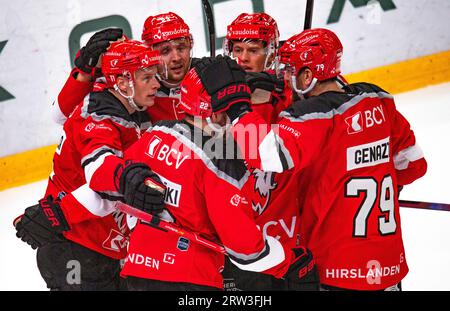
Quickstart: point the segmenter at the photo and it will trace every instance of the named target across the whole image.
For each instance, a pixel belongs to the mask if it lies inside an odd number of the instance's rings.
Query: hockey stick
[[[210,55],[211,57],[215,57],[215,30],[214,17],[213,15],[211,6],[208,0],[202,0],[202,2],[207,22],[210,42]]]
[[[169,231],[178,235],[186,238],[217,252],[221,253],[226,254],[225,249],[222,245],[216,243],[208,240],[201,237],[197,234],[186,230],[172,223],[167,222],[163,220],[159,217],[154,215],[151,215],[140,210],[132,207],[124,203],[119,201],[116,205],[117,210],[121,211],[129,215],[137,218],[148,223],[152,226],[158,229],[165,231]]]
[[[304,28],[303,28],[304,30],[309,29],[311,29],[312,20],[314,4],[314,0],[307,0],[305,15]]]
[[[415,208],[428,210],[449,211],[450,211],[450,204],[442,203],[427,202],[413,201],[403,200],[399,200],[399,205],[402,207]]]

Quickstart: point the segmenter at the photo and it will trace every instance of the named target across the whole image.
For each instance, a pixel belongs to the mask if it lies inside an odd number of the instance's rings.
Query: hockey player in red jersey
[[[276,21],[269,15],[265,13],[241,13],[227,28],[227,33],[223,45],[224,54],[229,56],[236,60],[247,73],[247,81],[252,91],[252,109],[257,112],[268,122],[275,123],[280,112],[289,106],[292,100],[292,90],[284,86],[283,79],[277,79],[279,40],[279,31]]]
[[[178,109],[179,97],[179,84],[191,66],[193,46],[193,39],[189,27],[179,15],[169,12],[148,17],[143,26],[142,39],[146,44],[159,51],[166,67],[167,75],[159,77],[161,85],[156,95],[154,106],[147,110],[151,121],[183,119],[184,115],[182,111]],[[91,91],[96,87],[102,88],[102,83],[94,84],[94,79],[99,76],[99,71],[94,69],[96,65],[101,63],[101,56],[107,49],[111,41],[119,40],[122,36],[122,30],[112,28],[97,32],[80,51],[75,60],[75,67],[72,71],[52,107],[53,119],[62,125],[78,103]]]
[[[224,43],[224,53],[235,59],[246,72],[246,81],[252,90],[251,109],[257,112],[268,123],[274,123],[278,118],[279,113],[290,105],[292,98],[292,89],[285,87],[283,79],[277,79],[276,71],[278,67],[279,33],[276,21],[266,13],[241,13],[227,28],[227,33]],[[299,246],[298,221],[299,211],[297,199],[285,200],[296,191],[297,186],[294,175],[290,172],[279,174],[272,172],[265,172],[256,168],[252,168],[248,188],[246,192],[252,208],[256,216],[256,221],[263,233],[274,236],[284,245],[292,247]],[[283,285],[280,281],[267,275],[241,271],[227,261],[224,272],[224,286],[226,290],[237,290],[234,279],[239,277],[240,290],[279,290]]]
[[[161,80],[161,86],[157,93],[154,106],[148,110],[151,120],[154,122],[161,120],[180,120],[184,118],[184,113],[179,107],[180,90],[179,86],[183,78],[191,67],[193,59],[192,55],[194,42],[189,27],[180,16],[172,12],[165,13],[148,17],[145,22],[142,34],[142,40],[149,45],[160,52],[168,73],[167,77]]]
[[[99,196],[86,185],[91,179],[97,168],[110,155],[121,157],[124,150],[137,140],[150,124],[145,109],[153,105],[156,92],[160,85],[156,78],[161,61],[160,53],[137,41],[129,40],[113,43],[103,57],[102,71],[106,78],[107,88],[103,91],[90,93],[79,105],[64,124],[64,134],[53,158],[53,171],[49,179],[45,197],[38,205],[26,209],[25,214],[15,222],[18,237],[29,243],[34,248],[38,247],[37,256],[38,267],[49,288],[53,290],[110,290],[119,289],[119,260],[125,258],[129,229],[123,214],[115,211],[113,200],[123,200],[137,207],[152,206],[157,210],[163,208],[163,194],[146,187],[133,187],[129,186],[121,191],[112,191]],[[71,265],[78,265],[81,271],[77,281],[65,277]],[[141,175],[160,182],[159,178],[147,169],[139,171]],[[130,167],[123,175],[134,174]],[[132,195],[134,200],[127,200]]]
[[[408,122],[397,110],[392,96],[377,86],[367,83],[358,83],[347,85],[342,88],[337,84],[336,79],[340,72],[340,61],[343,49],[338,37],[328,29],[310,29],[290,38],[280,50],[281,63],[285,65],[286,74],[296,92],[307,99],[295,103],[281,114],[282,118],[274,128],[267,126],[254,149],[258,157],[247,157],[248,165],[276,172],[291,170],[299,172],[298,196],[301,208],[300,229],[302,242],[314,253],[323,287],[327,289],[380,290],[392,288],[399,284],[408,271],[402,239],[397,188],[410,183],[425,174],[427,165]],[[249,112],[246,104],[238,103],[226,112],[235,125],[258,124],[263,127],[264,122],[255,112]]]
[[[314,286],[315,276],[311,254],[301,247],[294,253],[287,247],[285,252],[278,240],[270,236],[264,237],[255,224],[242,189],[250,176],[243,161],[235,157],[236,145],[232,136],[214,134],[227,124],[226,103],[233,103],[235,99],[250,104],[250,89],[245,83],[245,73],[235,62],[228,58],[230,63],[219,57],[217,62],[226,67],[216,79],[207,83],[217,85],[219,93],[226,94],[227,87],[235,88],[236,93],[214,98],[206,93],[204,83],[199,76],[212,74],[211,59],[206,58],[198,62],[181,83],[181,105],[188,116],[183,120],[161,121],[145,133],[139,141],[126,151],[124,160],[108,156],[90,179],[90,186],[98,192],[108,192],[127,185],[129,177],[119,173],[127,167],[128,160],[146,163],[159,175],[167,190],[165,201],[170,219],[180,226],[214,242],[223,243],[232,262],[242,269],[246,270],[269,273],[279,278],[285,276],[289,289],[303,289]],[[210,290],[223,288],[221,272],[224,264],[224,255],[177,234],[164,231],[144,222],[139,222],[131,234],[127,257],[121,274],[125,276],[130,290]],[[224,103],[220,110],[211,108],[211,100]]]

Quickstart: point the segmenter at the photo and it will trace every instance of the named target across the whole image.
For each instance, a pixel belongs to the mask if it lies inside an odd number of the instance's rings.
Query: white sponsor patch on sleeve
[[[166,187],[165,196],[165,203],[175,207],[179,207],[180,198],[181,194],[182,186],[179,184],[173,182],[161,176],[159,176],[161,180]]]
[[[389,162],[390,153],[389,148],[389,137],[370,143],[347,148],[347,171],[348,171],[364,167],[374,166],[383,163]]]

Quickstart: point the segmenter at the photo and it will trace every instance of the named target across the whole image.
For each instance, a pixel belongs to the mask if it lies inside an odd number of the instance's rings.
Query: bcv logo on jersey
[[[156,157],[159,161],[163,161],[169,166],[175,165],[175,167],[177,170],[188,157],[187,155],[184,155],[179,151],[170,147],[166,144],[162,143],[162,139],[157,136],[154,136],[150,141],[146,153],[149,157],[154,158]]]
[[[364,111],[363,113],[360,111],[349,117],[345,118],[345,121],[347,125],[347,130],[348,134],[353,134],[361,132],[365,129],[371,128],[375,125],[379,125],[385,122],[385,117],[383,107],[381,104],[370,109]]]

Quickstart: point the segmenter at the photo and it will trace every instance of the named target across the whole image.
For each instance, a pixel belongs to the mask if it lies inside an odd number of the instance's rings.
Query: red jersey
[[[100,253],[117,259],[124,258],[126,254],[126,240],[129,234],[123,213],[114,212],[114,206],[87,187],[86,183],[107,155],[122,156],[124,150],[139,138],[141,133],[147,129],[150,125],[147,115],[141,112],[136,112],[130,115],[120,101],[106,90],[102,92],[90,93],[71,115],[64,125],[64,134],[54,156],[53,163],[53,171],[50,177],[46,195],[51,194],[55,197],[62,197],[61,192],[69,194],[63,198],[61,206],[71,229],[64,234],[66,238]],[[120,199],[122,195],[112,191],[103,196],[109,199],[114,200]]]
[[[422,176],[426,171],[426,162],[408,122],[396,109],[392,96],[372,84],[358,83],[345,87],[345,93],[329,92],[295,103],[281,114],[282,118],[275,128],[265,127],[266,133],[259,138],[257,157],[246,159],[251,166],[278,172],[289,170],[300,173],[297,194],[301,208],[300,225],[301,242],[309,248],[314,254],[322,283],[337,287],[360,290],[375,290],[387,288],[401,281],[408,271],[402,239],[396,186],[407,184]],[[264,122],[254,113],[248,113],[239,120],[240,125],[258,124],[263,126]]]
[[[249,199],[251,207],[254,213],[256,222],[261,231],[266,235],[272,236],[276,238],[284,245],[291,248],[299,246],[299,207],[297,198],[291,194],[297,193],[297,177],[291,172],[286,171],[281,174],[272,172],[265,172],[259,169],[252,168],[249,180],[247,184],[244,192]],[[275,123],[279,117],[279,113],[290,105],[292,98],[292,90],[286,87],[281,95],[273,92],[269,102],[251,105],[252,110],[258,113],[266,123]]]
[[[298,199],[293,194],[297,193],[298,189],[297,175],[292,172],[288,171],[282,173],[266,172],[259,169],[251,169],[249,180],[245,186],[244,192],[249,200],[249,204],[253,211],[256,224],[265,236],[272,236],[279,240],[282,244],[289,248],[297,247],[300,245],[299,222],[299,216],[300,212]]]
[[[158,90],[155,96],[155,104],[147,109],[150,119],[154,123],[163,120],[180,120],[184,119],[185,115],[183,111],[179,107],[180,91],[180,87],[168,88],[162,85]]]
[[[265,239],[254,223],[252,215],[246,214],[248,202],[240,191],[249,178],[249,174],[243,161],[238,159],[224,159],[222,154],[215,153],[223,143],[223,139],[213,138],[185,121],[165,121],[157,124],[126,152],[124,158],[146,163],[161,179],[167,188],[165,200],[167,210],[178,225],[207,239],[223,244],[232,261],[243,269],[269,273],[279,278],[285,274],[292,256],[291,252],[284,253],[282,245],[270,236]],[[174,282],[185,282],[223,288],[222,272],[224,261],[224,255],[206,248],[184,237],[157,229],[140,221],[131,234],[127,257],[121,275]],[[103,165],[99,167],[90,182],[90,188],[103,192],[113,189],[113,174],[117,158],[107,157]],[[236,144],[230,136],[232,144]],[[210,147],[214,145],[216,149]]]

